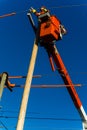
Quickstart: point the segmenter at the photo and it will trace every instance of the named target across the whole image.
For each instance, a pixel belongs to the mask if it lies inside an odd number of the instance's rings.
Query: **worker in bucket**
[[[31,7],[29,11],[32,13],[34,13],[38,18],[38,20],[41,24],[43,21],[47,21],[47,24],[49,22],[50,23],[51,22],[50,17],[50,15],[51,17],[50,12],[46,7],[43,6],[40,8],[40,12],[37,12],[37,10]],[[65,28],[61,23],[60,21],[60,26],[59,28],[60,32],[59,36],[60,38],[58,39],[62,39],[62,35],[65,35],[67,32]],[[61,21],[59,19],[57,20]]]
[[[50,11],[47,9],[46,9],[43,5],[40,9],[40,12],[36,12],[38,11],[32,7],[30,8],[30,12],[36,14],[34,15],[39,16]]]
[[[38,21],[41,22],[42,22],[44,17],[46,19],[50,17],[50,15],[49,11],[46,7],[42,6],[40,9],[40,12],[37,12],[37,10],[31,7],[29,11],[32,13],[33,13],[38,17]]]

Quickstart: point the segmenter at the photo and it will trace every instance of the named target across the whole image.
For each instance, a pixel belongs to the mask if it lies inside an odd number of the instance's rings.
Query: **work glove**
[[[35,9],[31,7],[30,10],[31,13],[36,13],[36,10]]]

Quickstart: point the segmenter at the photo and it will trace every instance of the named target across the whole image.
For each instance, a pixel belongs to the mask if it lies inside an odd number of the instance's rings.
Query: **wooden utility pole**
[[[1,77],[0,78],[1,78],[0,85],[0,100],[1,98],[3,93],[3,89],[4,89],[7,77],[7,74],[5,73],[3,73]]]
[[[35,39],[33,48],[31,58],[29,67],[27,76],[25,85],[24,90],[24,91],[21,104],[19,115],[18,120],[17,126],[16,130],[23,130],[25,118],[27,106],[29,98],[30,91],[31,85],[33,74],[35,63],[37,55],[38,49],[38,36],[36,36],[36,39]]]

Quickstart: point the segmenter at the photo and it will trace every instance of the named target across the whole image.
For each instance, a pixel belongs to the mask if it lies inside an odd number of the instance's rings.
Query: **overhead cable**
[[[67,8],[76,7],[87,6],[87,4],[74,4],[72,5],[68,5],[58,6],[48,7],[53,9],[54,8]]]
[[[4,129],[5,127],[5,130],[9,130],[8,129],[1,120],[0,122],[2,125]]]
[[[65,121],[81,121],[81,119],[71,118],[62,118],[50,117],[38,117],[26,116],[26,119],[30,119],[34,120],[32,119],[37,120],[52,120]],[[19,118],[16,116],[0,116],[0,118],[10,118],[8,119],[13,118],[14,119],[15,118]]]
[[[75,4],[71,5],[67,5],[59,6],[53,6],[48,8],[52,9],[63,8],[67,8],[76,7],[87,6],[87,4],[79,4],[73,5]],[[11,16],[22,13],[26,12],[30,9],[27,9],[23,11],[13,12],[2,15],[0,15],[0,18],[3,18]]]
[[[17,78],[18,79],[22,78],[26,78],[26,76],[9,76],[7,77],[11,79],[12,77],[12,79]],[[33,78],[41,78],[43,76],[41,75],[34,75]]]
[[[51,85],[53,84],[47,85],[48,84],[44,84],[42,85],[31,85],[31,88],[57,88],[61,87],[59,88],[66,87],[71,87],[72,85],[59,84],[55,84]],[[16,85],[15,87],[19,88],[23,88],[25,86],[23,85]],[[83,85],[79,84],[72,84],[76,87],[81,87]]]

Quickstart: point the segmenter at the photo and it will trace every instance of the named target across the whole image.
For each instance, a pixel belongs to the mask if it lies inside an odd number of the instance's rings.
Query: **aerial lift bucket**
[[[52,43],[52,41],[57,40],[59,39],[60,29],[60,21],[55,17],[57,16],[50,16],[50,18],[46,21],[41,23],[40,30],[40,38],[43,42],[44,40],[44,43]]]

